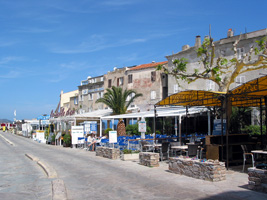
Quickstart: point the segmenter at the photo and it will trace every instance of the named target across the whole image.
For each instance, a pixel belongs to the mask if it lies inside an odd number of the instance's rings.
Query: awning
[[[232,90],[227,93],[223,92],[206,91],[198,90],[193,90],[183,91],[172,95],[162,100],[155,105],[157,106],[173,105],[186,106],[221,106],[220,97],[227,96],[231,102],[232,106],[243,107],[258,107],[261,105],[265,105],[264,97],[267,97],[267,76],[263,76],[265,77],[258,78],[248,82]]]
[[[235,88],[228,93],[233,106],[240,106],[244,107],[249,106],[258,107],[261,105],[265,105],[264,97],[266,97],[267,95],[267,75],[263,77],[257,78],[243,84],[242,85]]]
[[[172,106],[174,107],[160,107],[156,109],[157,117],[178,116],[184,116],[186,115],[186,108],[184,107]],[[122,119],[127,118],[133,119],[140,118],[144,117],[143,118],[155,117],[154,109],[151,110],[143,112],[132,113],[119,115],[114,115],[101,117],[101,120]],[[191,114],[205,112],[208,110],[204,107],[191,107],[193,108],[188,108],[188,112],[187,114]]]
[[[221,104],[221,100],[220,102],[219,97],[226,94],[225,92],[218,92],[193,90],[189,90],[187,91],[183,91],[172,95],[162,100],[155,105],[158,106],[170,105],[189,106],[220,106]]]
[[[100,120],[100,117],[105,116],[111,115],[112,114],[112,110],[110,109],[106,109],[104,110],[99,110],[85,113],[72,115],[71,116],[67,116],[55,118],[50,118],[50,122],[60,122],[64,121],[66,122],[70,121],[87,120]]]

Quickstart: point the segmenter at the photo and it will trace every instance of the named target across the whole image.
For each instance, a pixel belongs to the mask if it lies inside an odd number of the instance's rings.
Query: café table
[[[155,149],[160,149],[162,146],[162,144],[145,144],[144,147],[147,147],[152,149],[154,153]]]
[[[262,154],[260,155],[266,156],[267,155],[267,151],[265,150],[252,150],[251,153],[255,154]],[[257,156],[258,159],[258,155]]]
[[[188,149],[188,145],[180,145],[178,146],[171,146],[171,150],[175,152],[175,156],[176,156],[176,152],[179,151],[181,151],[182,154],[182,151],[186,152],[184,151]]]

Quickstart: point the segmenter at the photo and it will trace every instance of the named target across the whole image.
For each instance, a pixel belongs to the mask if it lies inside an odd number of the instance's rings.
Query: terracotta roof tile
[[[168,63],[168,61],[165,61],[161,62],[154,62],[146,64],[139,65],[128,70],[137,70],[146,68],[157,67],[159,65]]]

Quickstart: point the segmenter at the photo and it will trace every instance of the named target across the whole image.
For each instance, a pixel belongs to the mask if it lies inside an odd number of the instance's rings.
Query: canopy
[[[250,81],[242,85],[235,88],[227,93],[223,92],[205,91],[192,90],[184,91],[174,94],[162,100],[155,105],[158,106],[170,105],[191,106],[221,106],[221,102],[220,98],[223,98],[224,96],[228,96],[231,102],[232,106],[245,107],[258,107],[261,105],[265,105],[264,97],[267,97],[267,75]]]
[[[143,112],[131,113],[127,114],[117,115],[105,116],[101,117],[102,120],[119,119],[128,118],[132,119],[139,118],[144,118],[153,117],[155,116],[154,109],[151,109],[153,110]],[[186,115],[186,110],[185,108],[180,106],[181,107],[173,106],[175,107],[161,108],[157,108],[156,113],[157,111],[157,117],[176,116],[182,116]],[[189,114],[199,113],[207,111],[207,109],[203,107],[193,107],[188,109],[188,114]]]
[[[221,104],[221,100],[220,102],[219,97],[224,95],[227,93],[223,92],[201,91],[195,90],[194,90],[190,90],[186,91],[183,91],[172,95],[162,100],[156,104],[156,106],[171,105],[190,106],[220,106]]]
[[[264,77],[257,78],[248,82],[245,83],[235,88],[228,93],[230,97],[231,103],[232,101],[232,106],[246,107],[247,106],[259,107],[261,105],[265,105],[265,102],[264,97],[267,97],[267,76],[262,76]]]

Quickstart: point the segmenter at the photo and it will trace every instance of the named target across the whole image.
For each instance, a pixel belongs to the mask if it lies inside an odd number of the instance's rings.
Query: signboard
[[[45,143],[46,141],[45,136],[45,132],[42,130],[36,130],[36,139],[42,143]]]
[[[78,137],[83,137],[84,135],[84,127],[82,126],[72,126],[71,128],[72,140],[72,144],[78,144]]]
[[[117,143],[117,131],[109,131],[109,143]]]
[[[97,132],[97,122],[93,123],[90,124],[90,129],[91,133],[92,133],[96,134]]]
[[[84,133],[87,134],[93,133],[96,134],[97,132],[97,121],[85,121],[84,124]]]
[[[138,122],[138,126],[139,130],[138,128],[139,132],[144,133],[146,132],[146,121],[140,121]]]
[[[216,119],[214,120],[213,131],[213,135],[221,135],[221,127],[222,129],[221,124],[221,119]],[[223,119],[223,135],[225,135],[226,131],[226,119]]]

